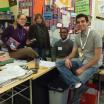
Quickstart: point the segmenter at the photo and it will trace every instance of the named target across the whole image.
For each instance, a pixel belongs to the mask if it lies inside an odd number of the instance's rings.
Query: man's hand
[[[65,60],[65,66],[70,69],[72,67],[72,63],[70,59],[67,57]]]
[[[12,43],[11,42],[10,48],[12,51],[16,51],[17,50],[15,45]]]
[[[32,43],[30,40],[26,40],[26,44],[28,45]]]
[[[14,48],[11,48],[12,51],[16,51],[18,49]]]
[[[83,67],[81,67],[76,70],[76,75],[81,75],[85,70],[85,68]]]

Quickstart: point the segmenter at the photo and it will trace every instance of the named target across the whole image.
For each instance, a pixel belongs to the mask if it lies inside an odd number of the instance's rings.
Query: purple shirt
[[[18,45],[17,49],[22,48],[25,46],[26,42],[26,36],[27,32],[26,31],[23,27],[18,24],[17,25],[16,29],[15,30],[13,25],[11,25],[7,28],[5,30],[2,35],[2,37],[1,37],[4,43],[4,45],[5,43],[8,48],[10,51],[10,48],[8,44],[7,43],[8,39],[11,37],[17,41],[18,43],[19,41],[19,47]]]

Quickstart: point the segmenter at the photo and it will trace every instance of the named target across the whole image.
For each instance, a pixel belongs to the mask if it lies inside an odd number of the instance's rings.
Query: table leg
[[[30,104],[32,104],[32,80],[30,78]]]
[[[14,97],[13,99],[14,95],[14,90],[13,92],[14,89],[12,87],[12,99],[11,97],[12,101],[12,104],[14,104]]]

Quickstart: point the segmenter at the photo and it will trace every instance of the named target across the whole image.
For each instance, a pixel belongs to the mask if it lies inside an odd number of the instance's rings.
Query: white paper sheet
[[[42,66],[46,67],[51,68],[55,67],[55,62],[47,61],[43,61],[41,60],[39,65]]]
[[[22,9],[22,13],[26,15],[27,16],[29,16],[29,9]]]

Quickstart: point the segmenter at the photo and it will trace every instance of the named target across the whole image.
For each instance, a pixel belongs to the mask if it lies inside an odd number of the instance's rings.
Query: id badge
[[[84,55],[84,54],[82,49],[79,49],[79,56],[82,60]]]
[[[59,49],[61,52],[62,48],[63,47],[58,47],[58,51]]]
[[[82,59],[83,55],[83,52],[79,52],[79,55]]]

